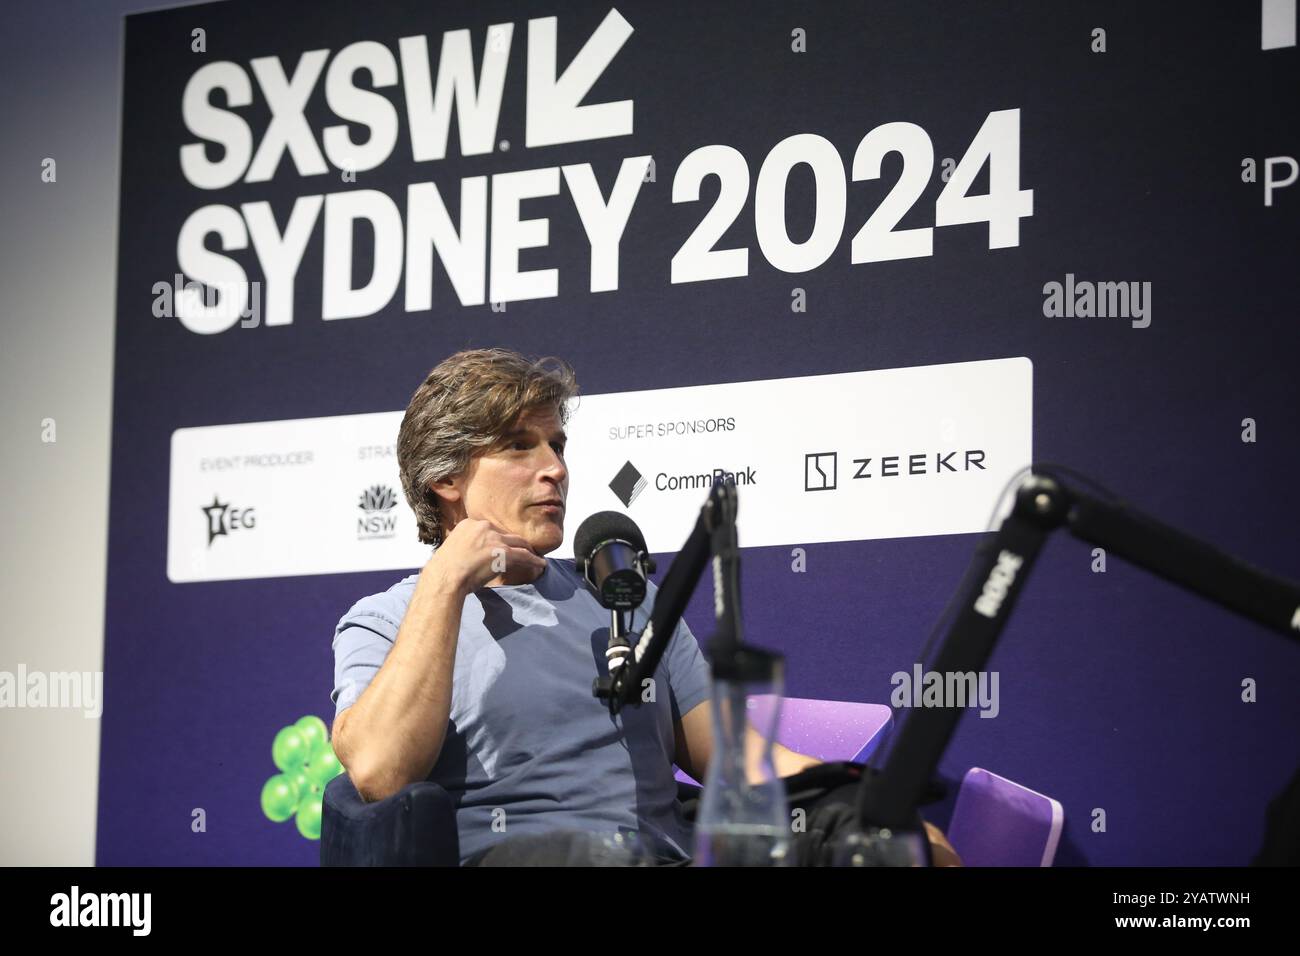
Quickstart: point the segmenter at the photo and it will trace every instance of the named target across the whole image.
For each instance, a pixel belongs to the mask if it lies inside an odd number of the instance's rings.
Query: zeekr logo
[[[805,491],[834,490],[837,486],[837,452],[812,453],[805,454]]]

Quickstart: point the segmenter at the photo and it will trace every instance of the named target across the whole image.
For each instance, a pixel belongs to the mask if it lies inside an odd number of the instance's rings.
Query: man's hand
[[[939,867],[950,867],[963,865],[957,853],[941,830],[928,822],[923,821],[927,836],[929,840],[934,866]]]
[[[801,772],[812,766],[824,763],[817,758],[786,748],[778,742],[773,742],[772,749],[772,759],[777,776],[784,778]],[[761,745],[762,738],[758,731],[751,728],[752,738],[756,744]],[[750,773],[752,777],[759,772],[756,758],[751,763]]]
[[[676,750],[674,760],[677,766],[702,784],[705,778],[712,753],[712,730],[711,701],[702,701],[675,724]],[[822,762],[816,758],[791,750],[774,741],[772,745],[772,760],[777,776],[786,777]],[[763,779],[761,764],[763,737],[757,729],[747,723],[745,738],[745,763],[747,779],[756,783]]]
[[[518,580],[524,584],[537,579],[546,569],[546,560],[533,551],[526,539],[498,528],[486,519],[462,518],[446,536],[429,560],[426,569],[434,570],[466,595],[500,576],[509,581]]]

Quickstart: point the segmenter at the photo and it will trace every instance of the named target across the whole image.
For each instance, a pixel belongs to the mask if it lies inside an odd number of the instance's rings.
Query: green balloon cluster
[[[294,817],[299,832],[307,839],[318,840],[320,835],[324,787],[333,778],[344,771],[332,749],[325,724],[319,717],[309,715],[280,730],[273,741],[272,759],[281,772],[269,778],[261,790],[261,807],[266,816],[274,822],[283,822]]]

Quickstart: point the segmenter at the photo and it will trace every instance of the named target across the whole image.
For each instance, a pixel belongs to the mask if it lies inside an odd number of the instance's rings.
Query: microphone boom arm
[[[736,530],[737,494],[734,482],[720,478],[714,484],[686,541],[671,563],[658,592],[649,622],[637,639],[628,661],[608,678],[597,678],[593,683],[593,695],[608,701],[612,713],[617,713],[625,703],[641,703],[640,690],[644,679],[653,675],[712,556],[715,570],[715,610],[719,629],[709,657],[716,667],[719,655],[728,656],[740,646],[738,599],[738,559]]]
[[[971,566],[975,573],[930,669],[941,674],[983,671],[1049,533],[1064,525],[1076,537],[1127,559],[1153,573],[1293,639],[1300,638],[1300,586],[1271,575],[1118,502],[1103,501],[1067,487],[1058,478],[1044,474],[1029,475],[1018,489],[1013,510],[993,538],[979,546]],[[909,825],[964,711],[957,707],[921,708],[912,710],[902,725],[879,774],[859,791],[858,818],[862,826],[905,828]]]

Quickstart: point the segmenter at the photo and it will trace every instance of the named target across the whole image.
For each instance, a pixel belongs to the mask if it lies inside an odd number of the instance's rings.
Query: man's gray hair
[[[569,419],[568,401],[579,393],[576,376],[570,364],[552,356],[533,360],[505,348],[466,350],[450,356],[433,369],[412,396],[399,429],[397,455],[402,486],[409,504],[415,514],[420,542],[439,546],[446,534],[437,496],[430,487],[431,483],[463,474],[473,457],[497,446],[522,414],[536,410],[554,411],[562,426]]]

